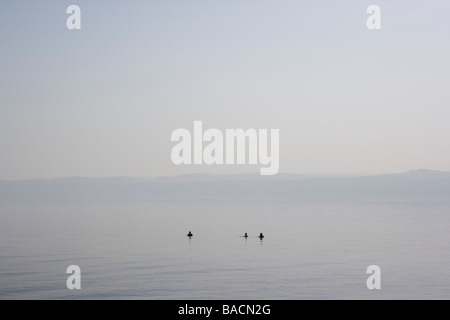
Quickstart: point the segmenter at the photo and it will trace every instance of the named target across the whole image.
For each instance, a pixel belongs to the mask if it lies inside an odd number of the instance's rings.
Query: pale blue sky
[[[450,171],[450,99],[449,95],[450,55],[450,1],[282,1],[245,0],[235,1],[25,1],[0,2],[0,142],[1,156],[0,179],[52,178],[70,176],[135,176],[168,175],[195,172],[224,173],[259,172],[259,166],[174,166],[170,158],[172,130],[183,127],[192,130],[193,120],[202,120],[205,128],[280,128],[280,172],[301,173],[382,173],[424,168]],[[82,12],[82,30],[70,31],[66,28],[66,7],[78,3]],[[381,6],[381,30],[370,31],[366,27],[366,9],[371,3]]]

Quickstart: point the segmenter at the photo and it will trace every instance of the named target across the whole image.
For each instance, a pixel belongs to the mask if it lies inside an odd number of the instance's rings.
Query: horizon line
[[[298,176],[321,177],[366,177],[375,176],[392,175],[416,172],[431,172],[450,173],[450,171],[419,168],[421,169],[414,169],[398,172],[372,173],[368,172],[354,173],[297,173],[281,172],[275,175],[269,176],[261,176],[258,172],[240,173],[186,173],[171,175],[159,175],[137,176],[128,176],[124,175],[95,177],[96,176],[67,176],[47,178],[33,178],[11,179],[6,179],[0,178],[0,181],[7,182],[16,182],[39,181],[64,180],[65,179],[117,179],[121,178],[136,179],[153,179],[155,180],[159,178],[173,178],[187,176],[225,176],[229,177],[234,176],[251,176],[260,177],[263,179],[275,179],[279,176]]]

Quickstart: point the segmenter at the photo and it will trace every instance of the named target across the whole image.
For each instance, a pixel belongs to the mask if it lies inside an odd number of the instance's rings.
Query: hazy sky
[[[178,128],[193,129],[193,120],[202,120],[205,128],[280,128],[280,172],[299,173],[372,173],[397,172],[420,168],[450,171],[450,34],[450,1],[361,1],[208,0],[152,1],[30,1],[0,1],[0,179],[50,178],[72,176],[136,176],[169,175],[193,172],[228,173],[259,172],[260,166],[175,166],[169,157],[174,143],[170,141],[171,132]],[[72,4],[79,5],[82,13],[81,30],[66,29],[66,8]],[[381,30],[367,30],[367,7],[372,4],[381,6]]]

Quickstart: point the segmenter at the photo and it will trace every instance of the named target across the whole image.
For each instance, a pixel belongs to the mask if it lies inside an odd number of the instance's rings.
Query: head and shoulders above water
[[[265,237],[264,236],[263,233],[260,233],[258,237],[261,239]],[[248,234],[249,233],[245,233],[242,237],[247,238],[249,237]]]
[[[192,232],[190,230],[189,233],[187,235],[189,238],[193,236]],[[260,233],[258,237],[261,239],[264,238],[264,237],[263,233]],[[242,237],[246,238],[250,237],[248,235],[248,233],[245,233]]]

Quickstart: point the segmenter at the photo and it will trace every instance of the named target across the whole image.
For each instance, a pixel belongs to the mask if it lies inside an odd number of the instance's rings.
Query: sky
[[[0,1],[0,179],[26,179],[82,176],[89,177],[174,175],[188,173],[236,173],[259,172],[261,165],[174,165],[171,159],[171,133],[178,128],[193,130],[193,122],[201,119],[204,128],[216,128],[223,131],[234,128],[280,129],[280,172],[309,174],[314,173],[391,173],[423,168],[450,172],[450,95],[448,90],[450,70],[450,2],[445,0],[415,1],[313,1],[259,0],[87,1]],[[66,8],[74,3],[81,8],[81,30],[68,30]],[[381,30],[368,30],[366,8],[374,3],[381,8]]]

